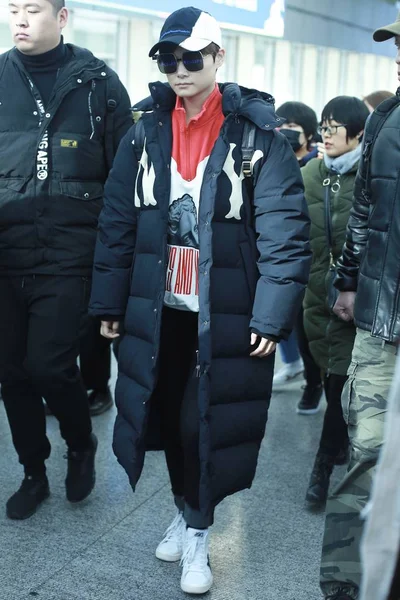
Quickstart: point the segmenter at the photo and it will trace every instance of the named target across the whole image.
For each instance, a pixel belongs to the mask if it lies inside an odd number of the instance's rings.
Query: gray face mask
[[[300,142],[300,138],[301,132],[292,129],[288,129],[284,128],[285,129],[280,129],[280,133],[282,133],[288,140],[294,152],[296,153],[302,146]]]

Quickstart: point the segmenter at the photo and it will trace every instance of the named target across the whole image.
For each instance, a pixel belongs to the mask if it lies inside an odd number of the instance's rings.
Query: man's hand
[[[114,339],[119,337],[119,321],[101,321],[101,327],[100,332],[103,337],[110,339]]]
[[[354,319],[354,307],[356,292],[348,292],[340,292],[338,298],[334,307],[333,311],[338,317],[344,321],[349,322]]]
[[[258,339],[260,339],[260,342],[258,346],[250,355],[251,357],[265,358],[275,351],[276,347],[276,342],[263,338],[252,332],[251,337],[251,344],[252,346],[256,345]]]

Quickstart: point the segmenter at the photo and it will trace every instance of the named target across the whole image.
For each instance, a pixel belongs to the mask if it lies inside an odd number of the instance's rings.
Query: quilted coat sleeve
[[[94,262],[92,289],[90,304],[90,313],[96,316],[120,317],[125,314],[129,291],[131,269],[135,246],[137,214],[134,203],[135,184],[138,167],[132,144],[134,137],[134,127],[132,127],[120,143],[114,162],[105,186],[104,195],[104,204],[100,215]]]
[[[302,302],[311,264],[311,254],[309,242],[310,223],[300,168],[286,137],[274,131],[274,136],[268,156],[260,172],[254,192],[255,223],[259,256],[258,265],[260,276],[257,286],[250,327],[266,337],[273,336],[278,339],[288,339]]]
[[[367,241],[370,203],[368,198],[365,193],[366,177],[366,166],[363,154],[363,152],[355,182],[353,205],[351,210],[348,224],[345,244],[343,248],[342,255],[337,262],[337,276],[334,283],[335,287],[341,291],[357,291],[358,274],[361,260]]]

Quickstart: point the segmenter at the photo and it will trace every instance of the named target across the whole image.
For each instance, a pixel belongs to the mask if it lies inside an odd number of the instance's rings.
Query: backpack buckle
[[[117,104],[116,100],[112,99],[108,99],[107,104],[107,105],[109,112],[112,112],[116,110]]]
[[[253,176],[253,165],[251,160],[243,160],[242,165],[242,172],[245,178],[249,178]]]

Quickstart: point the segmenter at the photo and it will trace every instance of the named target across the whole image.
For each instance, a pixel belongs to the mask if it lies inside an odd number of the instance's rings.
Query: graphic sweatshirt
[[[224,119],[222,108],[222,96],[217,85],[202,107],[202,111],[187,124],[185,111],[181,98],[177,98],[176,105],[172,115],[173,144],[171,162],[171,188],[168,231],[168,263],[164,304],[169,307],[181,310],[199,312],[198,289],[198,270],[199,248],[198,218],[200,194],[204,173],[212,150],[219,135]]]

